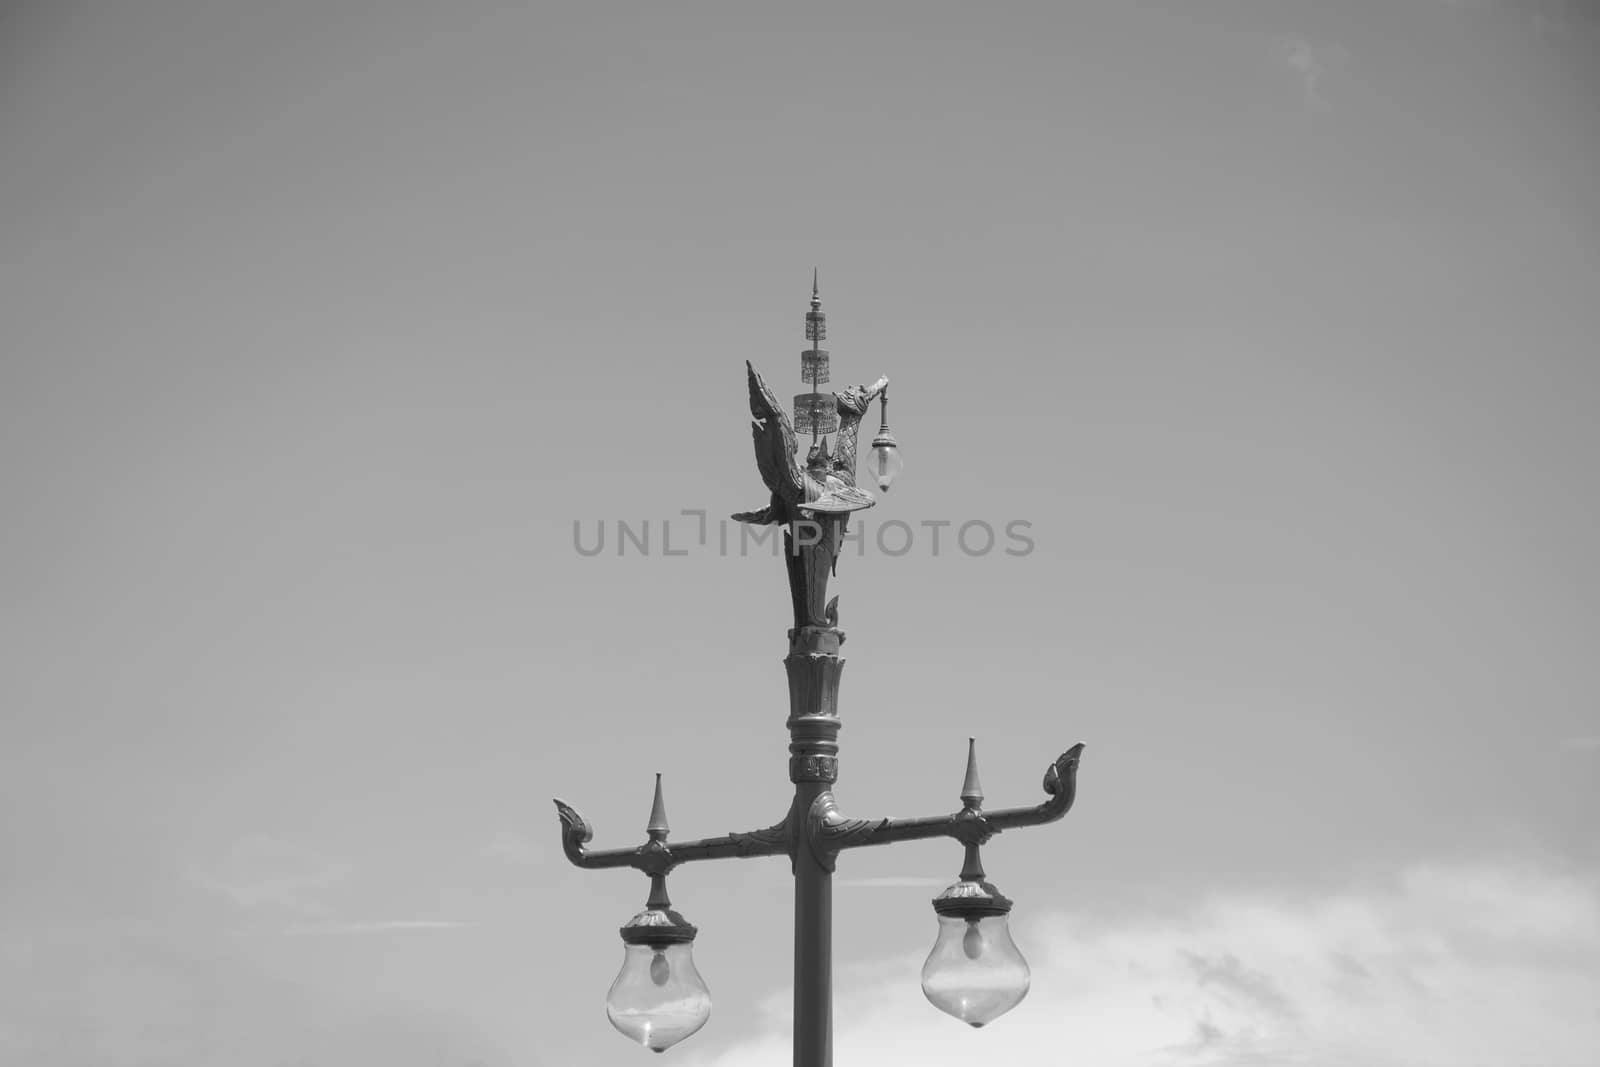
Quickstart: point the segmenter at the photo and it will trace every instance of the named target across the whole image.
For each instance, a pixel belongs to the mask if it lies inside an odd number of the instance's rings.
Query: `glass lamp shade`
[[[624,963],[607,996],[606,1011],[613,1026],[630,1039],[659,1053],[698,1031],[709,1019],[712,1004],[709,992],[693,961],[690,940],[662,944],[626,943]]]
[[[1025,998],[1030,985],[1030,970],[1009,933],[1007,913],[991,910],[983,914],[960,915],[940,910],[938,938],[922,970],[922,985],[925,995],[937,1008],[975,1027],[981,1027],[1009,1011]]]
[[[902,469],[904,464],[893,435],[888,433],[881,433],[874,438],[869,462],[872,475],[881,491],[887,492],[892,482]]]

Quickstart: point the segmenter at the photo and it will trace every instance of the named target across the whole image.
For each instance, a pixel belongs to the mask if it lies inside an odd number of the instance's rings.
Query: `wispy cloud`
[[[458,920],[426,919],[398,919],[400,920],[334,921],[303,924],[289,927],[283,932],[295,935],[360,935],[407,932],[460,930],[475,927],[477,923]]]
[[[956,880],[952,877],[918,876],[884,876],[880,877],[845,878],[834,880],[834,888],[921,888],[942,889]]]
[[[1184,914],[1111,916],[1070,913],[1019,921],[1018,938],[1033,967],[1033,992],[1015,1012],[978,1032],[938,1015],[922,998],[917,980],[923,946],[901,958],[839,972],[838,1003],[852,1005],[836,1036],[840,1062],[892,1062],[947,1067],[971,1063],[1082,1062],[1107,1067],[1204,1067],[1251,1064],[1384,1067],[1478,1063],[1537,1063],[1542,1067],[1576,1067],[1592,1062],[1600,1031],[1600,878],[1507,866],[1421,866],[1406,869],[1387,887],[1311,896],[1233,894],[1206,899]],[[689,1050],[686,1067],[779,1067],[789,1062],[784,998],[773,998],[770,1034],[737,1047]]]
[[[255,913],[319,914],[326,910],[325,893],[349,878],[350,864],[327,857],[303,845],[270,836],[251,836],[234,843],[224,854],[210,861],[192,864],[186,874],[191,885],[226,898],[239,910]]]
[[[1600,8],[1590,0],[1440,0],[1442,6],[1462,13],[1503,15],[1508,17],[1507,25],[1516,26],[1546,40],[1562,40],[1586,35],[1600,29]]]
[[[334,997],[313,975],[283,974],[278,967],[260,964],[238,942],[199,939],[180,929],[155,936],[34,936],[26,931],[15,939],[27,949],[11,960],[0,950],[0,1063],[31,1067],[79,1067],[90,1064],[160,1064],[172,1067],[270,1067],[365,1064],[387,1067],[457,1067],[477,1061],[487,1064],[531,1063],[508,1055],[478,1021],[395,993],[393,983],[375,978]],[[301,962],[318,959],[313,943],[298,946]]]
[[[1348,51],[1341,45],[1317,45],[1301,34],[1286,34],[1271,38],[1268,54],[1277,66],[1295,77],[1299,84],[1305,105],[1310,110],[1323,111],[1329,108],[1326,86],[1331,68],[1340,65],[1350,57]]]

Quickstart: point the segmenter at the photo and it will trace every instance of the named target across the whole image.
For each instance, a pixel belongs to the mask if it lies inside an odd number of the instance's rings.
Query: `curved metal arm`
[[[1075,800],[1077,766],[1085,745],[1079,743],[1062,754],[1046,770],[1042,787],[1050,798],[1038,806],[1011,808],[987,814],[974,804],[952,814],[902,819],[849,819],[839,814],[830,792],[818,797],[809,814],[807,838],[820,857],[845,849],[948,836],[970,845],[982,844],[995,834],[1011,828],[1046,824],[1063,818]]]
[[[637,847],[590,852],[585,846],[593,837],[592,826],[573,808],[557,798],[555,802],[562,826],[561,833],[563,850],[570,862],[579,867],[590,869],[629,867],[651,874],[664,874],[681,863],[718,858],[747,858],[789,853],[789,819],[767,828],[678,843],[650,840]]]
[[[1043,780],[1043,788],[1050,798],[1042,804],[1029,808],[1012,808],[983,814],[983,819],[995,833],[1010,828],[1045,824],[1062,819],[1071,808],[1075,799],[1077,770],[1084,744],[1075,745],[1060,756],[1047,768]]]

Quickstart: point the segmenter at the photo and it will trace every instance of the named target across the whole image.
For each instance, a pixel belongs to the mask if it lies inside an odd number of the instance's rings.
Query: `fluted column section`
[[[790,693],[790,712],[787,724],[790,734],[790,779],[797,784],[808,782],[833,783],[837,778],[838,733],[840,728],[837,706],[840,677],[844,663],[837,653],[845,635],[835,628],[804,627],[790,632],[790,652],[785,661]]]
[[[785,660],[790,696],[790,776],[795,786],[794,812],[798,829],[817,798],[830,790],[837,777],[838,734],[840,725],[837,708],[839,681],[844,661],[837,655],[844,636],[837,628],[805,626],[790,630],[790,651]],[[822,864],[814,850],[797,844],[794,851],[795,899],[794,996],[794,1067],[832,1067],[831,928],[831,872]]]

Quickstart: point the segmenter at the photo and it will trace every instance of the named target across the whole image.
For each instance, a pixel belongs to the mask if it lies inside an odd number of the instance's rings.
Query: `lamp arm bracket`
[[[843,849],[887,842],[877,839],[893,820],[887,819],[849,819],[838,811],[836,801],[830,789],[818,795],[812,803],[805,821],[805,839],[813,855],[822,868],[831,873],[835,868],[837,853]]]
[[[650,875],[665,874],[681,863],[720,858],[747,858],[789,853],[788,819],[767,828],[678,843],[651,840],[638,847],[591,851],[585,847],[593,835],[592,827],[573,807],[556,798],[564,854],[576,866],[588,869],[630,867]]]
[[[988,813],[973,805],[951,814],[910,818],[851,819],[841,815],[831,791],[819,795],[813,803],[807,820],[806,839],[824,867],[831,871],[838,852],[850,848],[884,845],[898,842],[943,837],[953,838],[965,845],[980,845],[1005,829],[1046,824],[1063,818],[1075,799],[1077,768],[1084,745],[1077,744],[1057,758],[1046,770],[1043,785],[1049,799],[1037,806],[1010,808]]]

